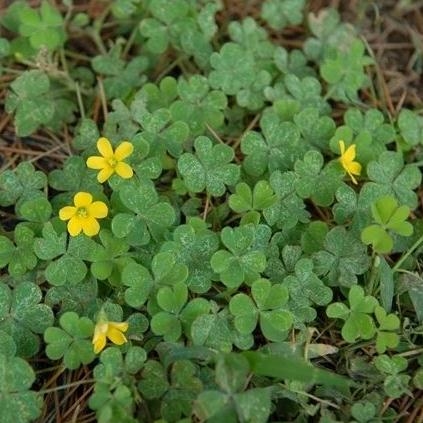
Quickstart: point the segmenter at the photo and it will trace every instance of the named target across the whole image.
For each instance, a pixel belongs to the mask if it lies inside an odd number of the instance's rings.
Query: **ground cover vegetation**
[[[0,422],[5,423],[51,422],[108,423],[159,422],[376,422],[423,422],[423,312],[421,180],[423,125],[418,97],[407,91],[395,98],[370,37],[363,37],[361,26],[349,24],[332,4],[302,0],[225,1],[216,0],[16,1],[4,6],[0,17],[1,97],[7,115],[2,118],[0,193]],[[411,29],[414,38],[407,71],[422,72],[422,37]],[[378,5],[355,0],[356,14],[384,26]],[[391,10],[398,15],[417,14],[416,2],[402,0]]]

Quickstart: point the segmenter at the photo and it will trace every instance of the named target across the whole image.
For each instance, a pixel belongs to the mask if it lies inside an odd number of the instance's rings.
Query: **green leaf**
[[[19,27],[19,33],[24,36],[28,37],[31,44],[35,49],[39,49],[43,47],[53,50],[63,45],[66,39],[66,33],[64,29],[64,21],[59,11],[45,0],[41,4],[39,11],[35,9],[27,7],[22,8],[19,13],[19,18],[21,23]]]
[[[94,325],[92,321],[86,317],[79,317],[75,312],[66,312],[61,316],[59,320],[61,328],[49,326],[44,333],[44,339],[47,344],[46,351],[47,356],[52,360],[56,360],[63,357],[63,363],[67,369],[76,369],[82,364],[87,364],[93,361],[95,356],[91,341],[86,339],[92,337],[94,330]]]
[[[42,297],[41,289],[33,283],[29,282],[21,282],[17,287],[12,290],[5,284],[1,285],[0,296],[0,329],[11,335],[16,343],[17,350],[17,354],[24,357],[28,357],[32,356],[38,352],[40,344],[38,334],[43,333],[45,329],[53,323],[53,313],[50,307],[42,303],[40,304]]]
[[[348,232],[344,228],[339,226],[332,229],[326,236],[324,246],[325,250],[317,252],[313,256],[313,260],[315,264],[315,269],[317,274],[327,279],[331,285],[350,286],[356,283],[357,279],[356,275],[364,274],[369,267],[370,263],[369,257],[367,256],[365,247]]]
[[[204,136],[200,136],[194,142],[194,146],[197,154],[186,153],[181,156],[178,161],[178,168],[184,179],[184,182],[188,190],[194,192],[201,192],[205,190],[211,195],[216,196],[222,196],[226,190],[226,185],[235,185],[239,178],[240,170],[238,166],[232,163],[234,156],[234,152],[232,148],[226,145],[220,144],[214,145],[210,139]]]
[[[175,101],[170,107],[170,111],[174,120],[186,122],[190,127],[192,133],[196,136],[203,133],[207,125],[214,129],[219,129],[223,124],[224,118],[223,111],[227,105],[227,100],[224,93],[216,90],[210,91],[208,80],[204,77],[200,75],[193,75],[189,80],[179,79],[177,88],[180,99]]]
[[[370,162],[367,168],[367,172],[370,180],[373,181],[365,185],[372,195],[377,190],[383,193],[382,195],[393,195],[401,205],[405,205],[413,209],[417,206],[416,194],[412,191],[421,183],[421,174],[417,167],[412,165],[404,165],[402,154],[390,151],[380,154],[378,161],[374,161]],[[374,201],[380,195],[372,197],[368,194],[366,195]],[[360,198],[363,194],[364,188],[360,194]]]
[[[295,380],[311,384],[322,384],[326,386],[331,386],[341,388],[346,388],[351,382],[347,379],[341,376],[319,368],[311,366],[310,364],[296,358],[291,358],[286,356],[266,354],[254,351],[249,351],[242,354],[249,360],[252,372],[256,375],[269,377],[284,380]]]
[[[127,240],[130,245],[139,245],[148,244],[151,237],[157,240],[163,238],[168,229],[173,223],[175,219],[175,212],[172,206],[167,202],[160,200],[153,184],[149,180],[144,180],[137,185],[129,184],[123,185],[119,191],[119,195],[122,202],[128,209],[135,213],[135,216],[127,213],[117,214],[112,221],[112,232],[119,238],[127,237]]]
[[[54,101],[49,97],[50,81],[48,77],[44,72],[38,70],[24,71],[19,77],[14,80],[10,86],[11,90],[8,94],[5,104],[6,112],[15,114],[15,123],[16,131],[19,136],[27,136],[33,133],[42,125],[48,124],[54,116],[55,108]]]
[[[0,397],[0,421],[5,422],[28,423],[36,419],[40,416],[42,407],[42,397],[37,393],[29,389],[35,380],[35,373],[29,364],[24,360],[18,357],[7,356],[0,353],[0,389],[2,393]]]
[[[281,122],[275,113],[269,112],[263,114],[260,120],[261,133],[254,131],[249,131],[242,137],[241,144],[241,150],[245,157],[243,163],[243,167],[247,174],[256,177],[263,175],[267,170],[271,172],[292,169],[296,160],[302,158],[310,147],[301,139],[299,130],[295,124],[291,122]]]
[[[244,356],[233,353],[229,353],[227,354],[220,354],[217,359],[215,371],[216,371],[216,382],[222,390],[230,394],[242,391],[250,370],[248,361]]]
[[[392,251],[393,245],[393,241],[392,237],[388,234],[384,228],[378,225],[372,225],[365,227],[361,234],[361,239],[363,243],[367,245],[371,244],[375,252],[382,254],[386,254]]]
[[[295,191],[295,174],[292,172],[285,172],[275,171],[270,176],[269,182],[276,195],[277,202],[262,212],[268,224],[272,226],[274,225],[278,228],[284,228],[289,229],[294,227],[299,222],[305,223],[308,222],[309,214],[305,209],[305,204]]]
[[[41,197],[37,197],[37,198],[25,200],[26,201],[21,202],[17,208],[17,213],[20,218],[27,220],[31,222],[46,222],[50,217],[52,213],[52,207],[50,203],[47,198]]]
[[[303,9],[305,4],[305,0],[266,0],[262,5],[261,17],[266,21],[267,21],[270,27],[277,30],[281,30],[289,25],[297,25],[301,23],[303,19]]]
[[[141,376],[142,376],[140,381],[138,384],[138,388],[143,396],[147,399],[158,399],[165,393],[168,388],[169,384],[167,380],[165,371],[161,363],[157,361],[152,360],[148,360],[145,364]]]
[[[235,394],[234,399],[236,404],[240,419],[253,423],[267,423],[271,412],[271,388],[267,387],[268,388],[253,388],[241,393]]]
[[[5,206],[9,206],[22,201],[31,199],[42,194],[38,190],[46,188],[47,179],[44,173],[40,171],[36,171],[31,162],[20,162],[14,171],[6,170],[0,174],[0,205]]]
[[[231,313],[235,316],[234,325],[237,330],[241,333],[248,334],[252,332],[255,328],[257,324],[258,316],[257,310],[253,302],[250,297],[242,293],[239,293],[232,297],[229,304],[229,309]]]
[[[210,257],[219,249],[219,239],[217,234],[208,229],[203,220],[194,217],[187,225],[181,225],[176,228],[173,234],[174,241],[169,241],[162,244],[161,251],[171,251],[176,258],[176,262],[181,264],[184,263],[188,268],[188,276],[186,283],[191,292],[202,293],[209,291],[214,274],[210,264]]]
[[[351,413],[355,420],[356,420],[360,423],[365,423],[371,421],[376,415],[376,408],[374,404],[368,401],[361,401],[363,402],[358,402],[353,404],[351,408]]]
[[[342,175],[333,167],[327,166],[322,169],[324,161],[323,157],[320,152],[314,151],[308,151],[305,155],[303,160],[297,160],[294,167],[297,178],[295,182],[295,188],[298,195],[302,198],[311,198],[318,206],[328,206],[333,202],[335,193],[342,183]]]
[[[421,143],[423,131],[423,122],[422,118],[409,109],[402,108],[399,114],[397,123],[402,137],[406,143],[410,146],[415,146]]]
[[[263,210],[273,205],[276,201],[276,196],[267,181],[262,180],[257,182],[252,192],[251,188],[246,183],[242,182],[238,184],[235,189],[235,194],[232,194],[229,198],[229,205],[235,212],[240,213],[253,210]]]
[[[251,282],[259,278],[261,272],[263,272],[266,266],[266,258],[264,253],[258,249],[254,248],[253,244],[257,235],[254,225],[250,225],[252,224],[232,229],[228,227],[223,228],[221,235],[222,241],[229,251],[223,250],[217,251],[212,257],[210,262],[213,270],[219,274],[223,283],[229,287],[233,288],[238,287],[243,281]]]
[[[150,292],[153,286],[153,280],[147,269],[141,265],[136,263],[130,263],[123,269],[122,276],[122,283],[128,287],[125,292],[125,300],[128,305],[135,308],[139,308],[146,302],[149,297]]]

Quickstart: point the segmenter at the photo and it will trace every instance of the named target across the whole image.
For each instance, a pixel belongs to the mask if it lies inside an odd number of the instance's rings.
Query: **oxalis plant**
[[[398,421],[395,398],[412,401],[414,389],[423,388],[422,351],[423,289],[419,261],[423,235],[417,192],[421,179],[423,120],[414,110],[402,109],[394,116],[380,108],[374,81],[372,52],[351,26],[343,23],[333,8],[307,14],[306,0],[263,0],[259,16],[225,22],[223,2],[211,0],[120,0],[103,3],[100,13],[87,14],[67,0],[59,8],[44,0],[36,7],[19,0],[7,7],[0,21],[9,36],[0,39],[1,72],[8,84],[5,107],[23,144],[38,131],[60,139],[70,133],[71,145],[62,146],[68,158],[48,172],[27,161],[5,167],[0,174],[0,278],[0,419],[2,423],[52,422],[47,394],[76,386],[87,389],[85,406],[73,412],[74,421],[83,421],[83,416],[94,412],[99,423],[164,422],[275,422],[279,421],[360,422]],[[299,48],[285,47],[273,35],[293,26],[301,26],[303,34]],[[70,375],[70,385],[51,387],[48,382],[51,369]],[[79,368],[90,374],[89,380],[78,380]]]

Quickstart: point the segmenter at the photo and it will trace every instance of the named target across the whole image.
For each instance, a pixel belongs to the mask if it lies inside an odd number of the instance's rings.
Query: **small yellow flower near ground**
[[[113,322],[102,319],[100,319],[97,323],[94,330],[94,334],[92,342],[95,354],[100,353],[104,348],[106,344],[106,338],[116,345],[121,345],[127,342],[127,339],[123,333],[127,331],[128,327],[128,322]]]
[[[64,221],[68,220],[67,227],[68,231],[71,236],[78,236],[81,232],[90,237],[96,235],[100,231],[100,226],[97,220],[106,217],[108,213],[108,209],[105,203],[100,201],[93,201],[93,198],[91,194],[84,192],[78,192],[74,197],[74,206],[65,206],[59,210],[59,218]]]
[[[97,142],[97,148],[101,155],[102,156],[91,156],[86,160],[87,167],[91,169],[100,170],[97,176],[97,180],[102,183],[109,179],[114,173],[125,179],[130,179],[133,175],[133,171],[130,165],[122,161],[132,154],[133,150],[133,145],[126,141],[122,142],[114,152],[110,142],[106,137],[100,137]]]
[[[355,179],[354,175],[359,176],[362,168],[360,163],[354,161],[356,154],[356,145],[354,144],[350,145],[345,151],[345,144],[343,140],[339,140],[339,144],[341,155],[339,159],[340,162],[345,171],[347,172],[351,179],[354,184],[357,184],[357,180]]]

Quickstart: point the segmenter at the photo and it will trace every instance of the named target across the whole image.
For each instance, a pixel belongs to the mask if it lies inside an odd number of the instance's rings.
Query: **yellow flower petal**
[[[92,202],[92,195],[88,193],[84,192],[78,192],[74,197],[74,203],[77,208],[84,207],[88,207]]]
[[[90,237],[96,235],[97,235],[100,230],[100,226],[98,222],[94,217],[90,216],[86,217],[88,218],[81,219],[82,229],[85,235],[89,236]]]
[[[108,339],[117,345],[121,345],[128,341],[127,340],[124,334],[119,330],[114,327],[109,323],[109,327],[106,335]]]
[[[341,156],[343,156],[345,152],[345,142],[342,140],[339,141],[340,152]]]
[[[82,230],[82,221],[79,217],[75,216],[71,218],[68,223],[67,226],[68,231],[71,236],[76,236],[80,234]]]
[[[128,157],[128,156],[132,154],[133,150],[133,146],[130,142],[124,141],[117,147],[114,154],[114,158],[118,161],[121,161]]]
[[[101,183],[105,182],[106,180],[110,178],[110,176],[114,173],[114,169],[112,167],[108,166],[103,169],[98,173],[97,178],[98,182]]]
[[[126,332],[128,328],[128,322],[109,322],[109,327],[112,327],[122,332]]]
[[[91,169],[95,169],[96,170],[105,168],[108,164],[105,158],[104,157],[96,156],[91,156],[87,159],[86,163],[87,167]]]
[[[100,153],[105,159],[109,159],[113,157],[113,150],[112,146],[110,142],[107,138],[103,137],[102,137],[98,139],[97,144],[97,148]]]
[[[354,161],[348,164],[348,172],[355,175],[360,175],[361,171],[362,168],[360,163]]]
[[[356,156],[356,146],[354,143],[347,148],[345,152],[342,156],[342,160],[347,163],[350,162],[352,162]]]
[[[67,220],[71,219],[75,214],[77,209],[75,208],[77,207],[69,206],[65,206],[59,210],[59,218],[64,221]]]
[[[97,219],[106,217],[108,213],[108,208],[106,204],[104,202],[100,201],[94,201],[88,208],[88,215],[93,217]]]
[[[94,346],[94,353],[97,354],[103,350],[106,344],[106,337],[105,333],[102,332],[101,328],[99,329],[98,325],[96,325],[94,335],[92,342]]]
[[[133,171],[131,167],[126,163],[122,162],[118,162],[115,168],[115,171],[117,174],[118,175],[124,179],[127,179],[132,177],[133,175]]]
[[[347,172],[351,179],[353,183],[357,185],[358,183],[356,179],[351,172],[347,171]]]

